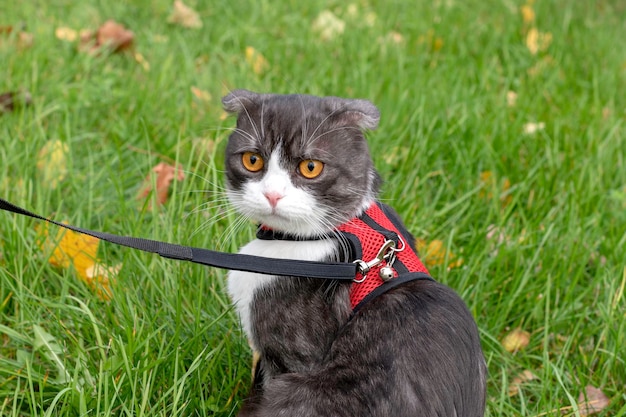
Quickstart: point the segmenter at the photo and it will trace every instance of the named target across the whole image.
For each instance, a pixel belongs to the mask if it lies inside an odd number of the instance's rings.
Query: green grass
[[[461,293],[477,319],[490,372],[487,416],[575,416],[578,396],[587,384],[600,388],[612,401],[601,415],[626,416],[626,384],[626,93],[626,9],[620,0],[535,2],[535,23],[524,24],[519,9],[523,1],[355,1],[356,18],[343,2],[193,2],[205,24],[201,31],[168,25],[169,1],[80,2],[56,0],[47,2],[4,2],[0,7],[0,25],[24,25],[35,36],[31,48],[18,48],[15,34],[0,34],[0,92],[26,89],[34,97],[32,106],[0,115],[0,196],[42,214],[90,228],[233,252],[252,236],[252,225],[229,239],[224,239],[237,219],[220,207],[224,142],[233,119],[221,120],[220,96],[232,88],[370,98],[382,111],[381,126],[369,138],[376,164],[386,181],[381,199],[396,207],[418,238],[443,241],[448,251],[463,259],[463,266],[447,270],[446,263],[431,268],[431,274]],[[224,291],[225,272],[167,260],[110,245],[101,245],[99,254],[108,265],[123,264],[110,302],[101,301],[70,269],[54,269],[36,243],[35,221],[0,213],[0,416],[122,415],[127,416],[232,415],[250,380],[250,355]],[[147,71],[129,54],[93,57],[76,51],[76,45],[54,38],[56,27],[95,28],[111,17],[135,32],[135,49],[151,66]],[[151,214],[135,198],[151,167],[163,160],[177,160],[188,172],[184,181],[175,184],[165,208]],[[37,167],[37,155],[46,142],[58,139],[68,146],[67,175],[53,190]],[[310,26],[322,10],[331,10],[346,23],[344,34],[324,43]],[[531,333],[529,346],[513,354],[502,349],[501,338],[518,326]],[[524,43],[530,26],[552,35],[551,45],[533,56]],[[271,66],[264,74],[255,74],[244,57],[247,45],[262,53]],[[515,376],[526,369],[536,376],[511,397],[507,392]],[[212,94],[208,103],[193,97],[191,86]],[[544,123],[544,130],[525,135],[525,123]],[[382,40],[393,30],[404,38],[399,44]],[[507,92],[518,93],[515,106],[507,106]],[[494,180],[482,185],[480,174],[490,171]]]

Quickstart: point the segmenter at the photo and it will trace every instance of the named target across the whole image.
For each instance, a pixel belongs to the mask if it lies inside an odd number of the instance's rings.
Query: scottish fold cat
[[[279,277],[231,270],[228,277],[228,291],[258,362],[250,395],[239,411],[240,416],[288,417],[347,416],[397,417],[410,416],[429,417],[442,416],[483,417],[485,405],[486,369],[476,324],[464,303],[453,290],[430,279],[409,280],[377,296],[353,301],[361,283],[309,278]],[[374,210],[387,214],[394,226],[389,234],[399,236],[397,251],[404,250],[417,259],[412,248],[413,239],[390,209],[378,204],[376,198],[382,181],[374,168],[363,131],[375,129],[379,121],[379,110],[370,101],[302,95],[260,94],[245,90],[235,90],[222,99],[225,110],[237,114],[237,125],[228,139],[225,162],[229,200],[239,213],[261,225],[259,237],[241,248],[240,253],[297,260],[353,262],[355,255],[341,231],[351,225],[353,231],[369,222],[362,217]],[[397,276],[401,265],[392,249],[384,260]]]

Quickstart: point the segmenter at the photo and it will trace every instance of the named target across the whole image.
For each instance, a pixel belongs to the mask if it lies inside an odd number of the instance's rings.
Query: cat
[[[228,291],[258,362],[250,395],[243,403],[238,415],[260,417],[370,416],[374,417],[433,416],[479,417],[484,415],[486,390],[486,367],[476,324],[464,303],[453,290],[432,280],[422,279],[406,282],[367,302],[356,313],[350,299],[351,289],[357,283],[309,278],[284,277],[232,271],[228,275]],[[227,196],[236,210],[278,237],[253,240],[241,248],[240,253],[269,257],[330,262],[350,262],[348,246],[337,230],[375,205],[381,182],[370,155],[364,133],[378,127],[379,110],[367,100],[301,95],[260,94],[245,90],[235,90],[221,100],[226,111],[237,114],[237,124],[228,140],[225,159]],[[404,244],[411,245],[413,237],[407,236]]]

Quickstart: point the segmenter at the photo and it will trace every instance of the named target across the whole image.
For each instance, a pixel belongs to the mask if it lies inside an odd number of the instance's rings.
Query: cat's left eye
[[[299,167],[299,171],[301,175],[308,179],[312,179],[317,177],[321,174],[324,167],[324,163],[318,160],[308,159],[310,160],[304,160],[300,162]]]

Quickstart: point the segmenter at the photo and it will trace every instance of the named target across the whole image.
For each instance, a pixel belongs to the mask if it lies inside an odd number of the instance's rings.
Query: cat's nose
[[[269,192],[265,192],[264,195],[272,208],[275,208],[278,203],[284,196],[283,194],[276,192],[271,191]]]

